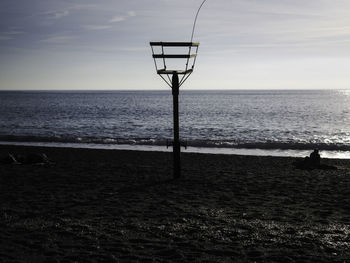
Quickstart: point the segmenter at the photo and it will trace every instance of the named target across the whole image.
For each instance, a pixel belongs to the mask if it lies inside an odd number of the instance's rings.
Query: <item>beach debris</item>
[[[52,163],[49,159],[45,153],[30,153],[26,155],[16,154],[8,154],[7,156],[0,159],[0,163],[3,164],[48,164]]]
[[[26,164],[41,164],[50,163],[50,162],[46,154],[44,153],[31,153],[27,155],[25,161]]]
[[[0,159],[0,163],[3,164],[19,164],[17,160],[16,159],[13,154],[8,154],[8,155]]]
[[[321,164],[321,158],[318,149],[314,149],[314,151],[309,155],[311,156],[306,156],[303,160],[294,162],[293,165],[298,169],[310,170],[315,169],[331,170],[335,170],[338,168],[337,167],[324,164]]]

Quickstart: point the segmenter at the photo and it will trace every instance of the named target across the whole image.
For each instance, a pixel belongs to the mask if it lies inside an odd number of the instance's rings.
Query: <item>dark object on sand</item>
[[[315,169],[331,170],[335,170],[338,168],[334,166],[324,165],[326,164],[321,164],[321,159],[318,148],[317,150],[316,148],[310,155],[311,156],[307,156],[301,161],[294,162],[293,165],[298,169],[310,170]]]
[[[37,164],[48,163],[50,162],[46,154],[31,153],[27,155],[24,162],[22,163],[29,164]]]
[[[42,153],[41,154],[37,153],[30,153],[26,155],[22,155],[18,154],[17,155],[11,154],[9,154],[5,157],[0,160],[0,163],[3,164],[45,164],[52,163],[48,158],[46,154]]]
[[[14,156],[13,154],[8,154],[7,156],[0,159],[0,163],[3,164],[18,164],[18,162]]]
[[[319,167],[320,166],[320,162],[321,158],[319,152],[319,151],[320,150],[316,149],[310,154],[309,161],[310,165],[315,167]]]

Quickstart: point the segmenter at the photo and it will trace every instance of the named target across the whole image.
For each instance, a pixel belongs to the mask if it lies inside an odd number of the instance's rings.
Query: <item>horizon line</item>
[[[182,89],[179,91],[291,91],[296,90],[300,91],[304,90],[307,91],[338,90],[350,90],[350,86],[349,88],[309,88],[305,89],[301,88],[287,88],[283,89],[275,88],[267,89],[265,88],[261,89],[257,88],[253,89],[245,89],[241,88],[233,89]],[[132,91],[168,91],[172,89],[170,88],[167,88],[163,89],[0,89],[0,92],[17,91],[24,92],[29,91],[33,92],[34,91],[43,91],[47,92],[54,91],[63,91],[61,92],[68,91],[127,91],[125,92]]]

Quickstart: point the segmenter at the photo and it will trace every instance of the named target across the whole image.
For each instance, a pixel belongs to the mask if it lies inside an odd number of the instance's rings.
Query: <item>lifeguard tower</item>
[[[181,157],[180,159],[181,146],[179,136],[179,117],[178,102],[179,88],[188,78],[193,72],[199,47],[199,43],[189,42],[150,42],[152,53],[157,74],[165,81],[172,90],[173,100],[173,167],[173,174],[174,178],[179,178],[181,175]]]

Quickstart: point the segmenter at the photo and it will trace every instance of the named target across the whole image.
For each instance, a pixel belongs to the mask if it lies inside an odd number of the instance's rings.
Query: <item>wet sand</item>
[[[171,153],[106,150],[0,146],[0,157],[8,153],[45,153],[55,163],[43,165],[0,165],[0,262],[304,262],[348,262],[350,255],[350,160],[322,160],[326,164],[338,166],[338,170],[296,170],[292,164],[296,158],[198,154],[182,154],[183,178],[172,180],[172,158]]]

